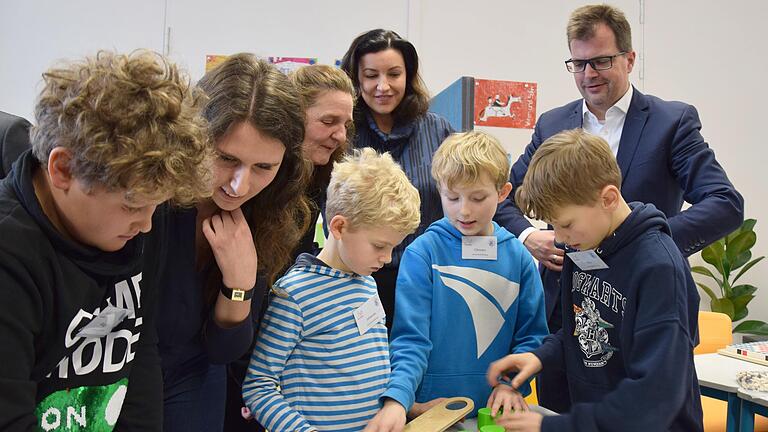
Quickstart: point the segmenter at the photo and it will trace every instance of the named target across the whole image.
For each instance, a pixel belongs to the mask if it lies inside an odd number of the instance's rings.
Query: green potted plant
[[[719,289],[719,295],[709,286],[700,282],[695,282],[710,298],[710,309],[715,312],[721,312],[727,314],[735,324],[748,316],[748,304],[755,296],[756,286],[736,282],[752,267],[765,258],[764,256],[752,259],[751,249],[756,243],[757,237],[754,231],[756,219],[748,219],[737,229],[725,237],[709,245],[700,252],[704,261],[715,268],[717,275],[705,266],[695,266],[691,268],[692,272],[713,279]],[[739,333],[762,335],[768,335],[768,324],[762,321],[754,320],[745,320],[738,324],[732,331]]]

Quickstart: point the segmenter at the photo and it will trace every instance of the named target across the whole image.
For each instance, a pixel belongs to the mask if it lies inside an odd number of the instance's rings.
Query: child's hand
[[[362,432],[402,432],[405,426],[406,420],[406,413],[405,408],[396,401],[392,399],[386,399],[383,406]]]
[[[511,386],[515,389],[519,388],[528,378],[542,370],[542,364],[538,357],[531,353],[523,353],[521,354],[514,354],[508,355],[492,363],[489,368],[487,374],[487,379],[489,384],[494,387],[499,383],[499,377],[508,372],[516,372],[515,376],[511,381]]]
[[[528,407],[521,393],[517,391],[508,385],[504,384],[498,384],[493,390],[487,402],[487,407],[490,408],[492,416],[496,416],[500,408],[503,408],[503,412],[506,413],[517,412],[528,411]]]
[[[436,405],[446,400],[446,398],[438,398],[422,403],[414,403],[411,409],[408,413],[408,417],[412,419],[416,418],[430,409]]]
[[[225,286],[232,289],[251,290],[255,285],[258,260],[256,250],[250,229],[241,209],[239,208],[231,212],[222,211],[202,221],[202,231],[211,247],[217,264],[222,274],[222,281]]]
[[[525,412],[515,412],[509,413],[505,411],[502,415],[494,420],[498,426],[503,426],[508,431],[533,432],[540,432],[543,417],[541,414],[529,411]]]

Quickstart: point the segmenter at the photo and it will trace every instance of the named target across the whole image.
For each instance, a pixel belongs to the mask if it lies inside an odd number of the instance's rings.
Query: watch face
[[[236,301],[244,301],[245,299],[245,291],[241,290],[233,290],[231,300]]]

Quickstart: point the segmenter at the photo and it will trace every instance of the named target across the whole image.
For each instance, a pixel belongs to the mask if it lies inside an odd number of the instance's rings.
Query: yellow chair
[[[530,383],[531,388],[531,392],[528,396],[524,398],[525,402],[529,405],[538,405],[537,395],[536,390],[536,386],[535,377]]]
[[[732,322],[728,315],[721,313],[705,311],[700,311],[698,320],[700,343],[694,350],[694,354],[714,353],[732,343]],[[704,432],[726,432],[727,402],[702,395],[702,405],[704,417]],[[755,415],[755,432],[768,432],[768,419]]]
[[[694,350],[694,354],[714,353],[732,343],[732,323],[730,317],[723,313],[704,311],[699,311],[698,325],[699,329],[700,343]]]

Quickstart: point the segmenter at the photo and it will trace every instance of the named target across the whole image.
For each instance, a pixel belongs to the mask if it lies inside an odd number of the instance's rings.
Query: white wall
[[[224,0],[215,3],[192,0],[105,2],[93,0],[73,0],[65,3],[52,1],[4,2],[0,7],[4,23],[0,30],[0,109],[30,118],[40,75],[55,59],[79,57],[103,48],[128,51],[138,47],[165,50],[166,26],[171,28],[167,46],[169,55],[187,68],[194,79],[203,75],[205,55],[251,51],[261,55],[312,56],[327,64],[342,56],[354,36],[373,27],[392,28],[415,43],[422,59],[422,74],[434,94],[460,76],[538,82],[538,114],[580,96],[562,62],[569,56],[565,38],[565,24],[570,11],[584,2],[561,0],[541,1],[395,0],[383,3],[353,0],[272,2],[249,0]],[[761,0],[741,0],[726,4],[720,1],[617,0],[612,3],[625,11],[633,27],[634,46],[642,59],[630,78],[641,91],[694,104],[698,108],[704,126],[702,132],[745,199],[747,217],[758,218],[758,255],[768,255],[768,200],[763,198],[761,172],[768,160],[762,123],[766,110],[761,103],[768,100],[768,91],[762,77],[768,70],[768,63],[762,45],[768,38],[768,4]],[[743,281],[760,287],[750,317],[768,321],[768,263],[762,262]],[[489,128],[514,155],[528,143],[532,131]],[[709,308],[705,297],[701,308]]]
[[[766,182],[762,174],[768,162],[768,149],[764,131],[768,91],[764,77],[768,69],[768,60],[760,48],[768,38],[768,29],[765,24],[768,17],[768,3],[757,0],[744,0],[728,3],[690,0],[670,2],[655,0],[646,3],[646,90],[669,99],[683,100],[695,105],[699,111],[703,126],[702,132],[716,152],[718,159],[727,171],[731,180],[744,197],[746,218],[757,218],[758,242],[753,252],[758,256],[768,254],[768,201],[764,196]],[[768,321],[768,260],[764,260],[738,281],[758,286],[757,296],[750,305],[750,318]],[[704,263],[697,254],[692,264]],[[702,309],[708,308],[708,302],[702,302]]]
[[[41,81],[41,76],[54,62],[65,59],[76,59],[104,48],[126,52],[139,48],[148,48],[159,52],[162,48],[164,3],[153,0],[134,0],[130,2],[97,1],[93,0],[49,1],[27,1],[3,1],[0,5],[0,15],[3,23],[0,27],[0,103],[0,109],[32,120],[34,103]]]
[[[186,67],[196,79],[204,73],[205,54],[231,54],[244,51],[253,52],[261,56],[317,57],[321,63],[330,64],[342,57],[353,38],[364,31],[379,27],[388,27],[402,34],[407,33],[408,15],[408,0],[393,0],[388,2],[386,8],[375,8],[357,0],[311,1],[307,0],[278,2],[268,1],[224,0],[216,2],[216,11],[209,10],[212,3],[208,0],[168,0],[168,25],[171,29],[169,56]]]

